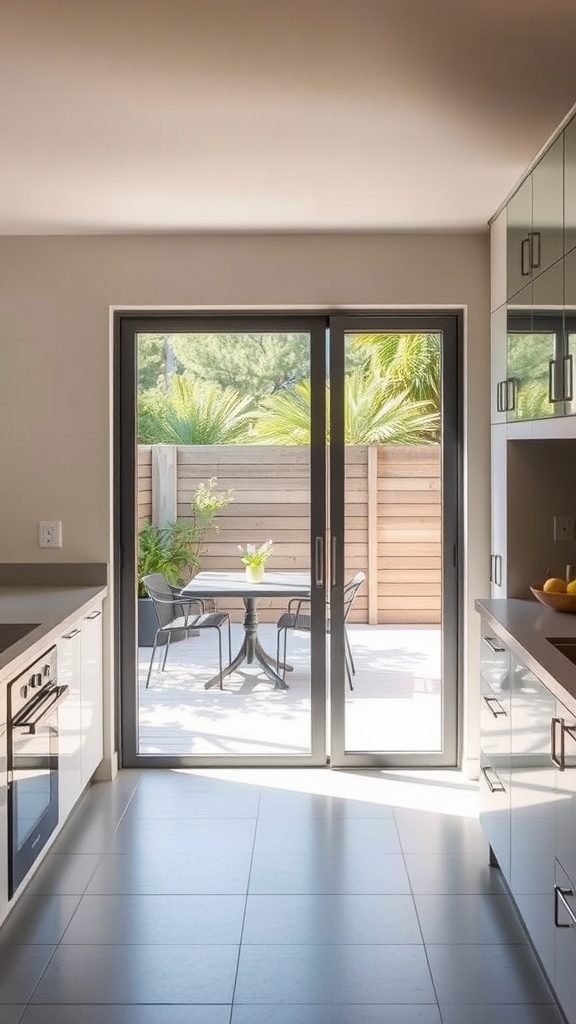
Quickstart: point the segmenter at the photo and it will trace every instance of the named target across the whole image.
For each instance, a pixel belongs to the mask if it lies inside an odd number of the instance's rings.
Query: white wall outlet
[[[39,547],[44,548],[49,548],[62,547],[62,525],[61,521],[40,521],[38,525],[39,527]]]
[[[554,516],[554,541],[572,541],[575,539],[574,526],[574,517],[562,516]]]

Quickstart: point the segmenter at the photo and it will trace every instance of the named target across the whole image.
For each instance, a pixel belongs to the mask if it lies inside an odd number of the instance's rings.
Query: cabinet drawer
[[[496,766],[482,749],[479,788],[480,821],[487,840],[507,881],[510,876],[510,793],[506,773],[498,762]]]
[[[576,957],[576,887],[572,879],[557,859],[555,863],[554,894],[554,918],[555,930],[554,973],[553,984],[559,1002],[569,1023],[576,1024],[576,975],[575,971]]]
[[[496,696],[510,691],[510,659],[508,650],[499,638],[483,628],[480,661],[480,670],[481,678],[491,689]]]
[[[508,696],[500,694],[496,695],[490,686],[482,679],[481,690],[481,711],[480,715],[481,745],[483,751],[489,758],[492,765],[498,770],[499,774],[505,773],[503,781],[507,782],[510,765],[510,702]]]

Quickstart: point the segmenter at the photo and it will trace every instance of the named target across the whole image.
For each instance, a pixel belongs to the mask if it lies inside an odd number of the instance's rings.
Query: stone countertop
[[[576,666],[549,642],[547,638],[565,638],[576,641],[576,614],[554,612],[536,600],[506,599],[480,599],[475,602],[475,606],[495,632],[512,651],[550,690],[558,700],[565,701],[571,697],[570,703],[576,702]]]
[[[107,586],[0,586],[0,623],[24,623],[37,624],[34,629],[0,653],[0,684],[26,669],[28,665],[43,654],[83,613],[107,595]]]

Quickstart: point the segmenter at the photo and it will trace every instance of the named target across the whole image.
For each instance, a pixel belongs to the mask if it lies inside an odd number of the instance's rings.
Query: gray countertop
[[[576,638],[576,615],[552,611],[535,600],[507,599],[480,599],[475,602],[475,606],[487,623],[513,652],[551,691],[561,701],[569,698],[571,705],[576,699],[576,666],[549,642],[547,638]]]
[[[92,605],[106,596],[108,588],[99,585],[95,586],[0,586],[0,623],[26,623],[37,624],[34,629],[0,653],[0,683],[26,669],[27,665],[36,659]]]

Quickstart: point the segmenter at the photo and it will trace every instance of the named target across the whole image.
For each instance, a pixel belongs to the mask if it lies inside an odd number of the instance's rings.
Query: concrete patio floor
[[[289,763],[290,757],[310,753],[310,635],[293,631],[288,637],[288,659],[294,670],[287,675],[288,691],[276,690],[256,666],[245,666],[224,680],[224,689],[204,689],[204,683],[218,670],[217,639],[214,631],[206,631],[198,636],[172,644],[164,673],[154,666],[148,690],[144,687],[152,648],[139,649],[139,750],[140,754],[214,756],[284,755]],[[356,666],[353,691],[345,690],[346,749],[350,751],[439,751],[441,747],[441,632],[438,626],[383,626],[349,625],[348,631]],[[275,653],[276,629],[274,624],[261,624],[258,635],[269,654]],[[232,623],[232,654],[242,644],[242,625]]]

